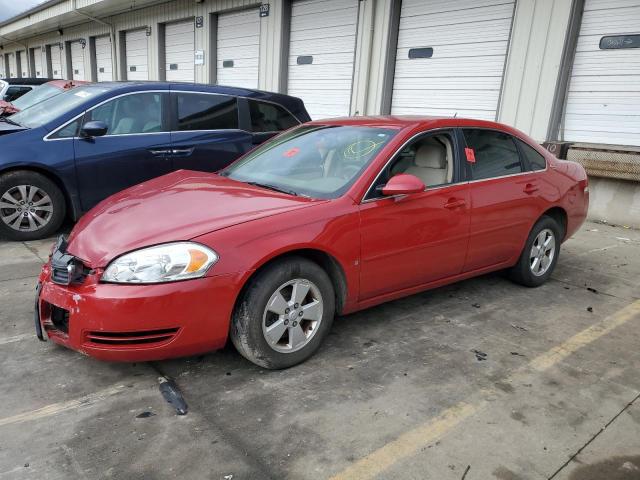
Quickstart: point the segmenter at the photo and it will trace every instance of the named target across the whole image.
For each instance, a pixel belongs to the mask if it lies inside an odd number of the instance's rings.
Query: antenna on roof
[[[454,114],[453,118],[456,118],[457,116],[457,110]]]

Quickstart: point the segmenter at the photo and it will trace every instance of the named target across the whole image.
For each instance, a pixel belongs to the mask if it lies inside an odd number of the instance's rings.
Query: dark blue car
[[[67,216],[74,220],[107,196],[140,182],[180,169],[189,169],[212,172],[219,170],[255,146],[281,131],[310,120],[301,99],[279,94],[238,88],[180,83],[148,82],[103,83],[81,86],[35,105],[0,122],[0,235],[17,240],[42,238],[53,233]]]

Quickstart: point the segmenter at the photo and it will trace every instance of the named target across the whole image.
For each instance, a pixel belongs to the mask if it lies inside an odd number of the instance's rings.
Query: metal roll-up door
[[[355,0],[295,0],[292,5],[288,69],[288,94],[301,98],[313,119],[349,115],[352,89],[359,2]]]
[[[127,31],[125,34],[125,46],[126,80],[149,80],[148,55],[148,37],[145,29],[139,30]]]
[[[49,51],[51,67],[51,71],[49,76],[53,78],[63,78],[62,69],[62,51],[59,44],[54,44],[49,46]]]
[[[96,75],[98,82],[107,81],[113,81],[112,52],[110,36],[95,37],[95,53]]]
[[[2,77],[7,77],[5,67],[4,55],[1,55],[0,53],[0,76]]]
[[[39,47],[31,49],[33,60],[33,70],[32,75],[39,78],[43,78],[46,77],[46,73],[44,69],[42,54],[42,49]]]
[[[498,106],[514,11],[514,2],[510,0],[458,0],[454,2],[438,0],[403,0],[401,8],[392,96],[391,113],[466,117],[490,120],[495,120]]]
[[[165,25],[165,72],[167,81],[182,81],[191,82],[195,81],[194,57],[195,39],[194,20],[190,20],[168,24]]]
[[[249,88],[258,88],[260,37],[260,18],[258,9],[250,9],[237,12],[222,14],[218,15],[217,42],[217,84]]]
[[[73,80],[85,80],[84,55],[84,49],[81,42],[77,41],[71,43],[71,71]]]
[[[28,62],[27,58],[26,51],[19,51],[17,53],[19,70],[20,74],[19,76],[23,78],[29,77],[30,76],[28,70]]]
[[[10,78],[17,78],[18,74],[17,61],[16,56],[16,52],[13,52],[8,54],[9,64],[9,74]]]
[[[561,139],[568,141],[603,144],[640,146],[640,47],[640,3],[636,0],[586,0],[574,57],[561,131]]]

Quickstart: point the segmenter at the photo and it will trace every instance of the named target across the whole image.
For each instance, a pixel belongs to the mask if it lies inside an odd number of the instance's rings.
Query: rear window
[[[251,119],[251,128],[252,132],[273,132],[286,130],[295,126],[300,123],[297,119],[281,106],[269,103],[252,100],[248,100]]]
[[[546,161],[545,157],[538,152],[523,141],[515,139],[519,146],[522,154],[526,160],[531,170],[544,170],[546,167]]]
[[[177,93],[178,113],[178,131],[206,130],[233,129],[238,129],[238,114],[237,101],[235,97],[225,95],[190,93]]]
[[[475,162],[469,164],[471,167],[473,180],[484,179],[503,176],[522,172],[522,167],[519,154],[513,139],[510,135],[500,132],[490,130],[474,129],[463,129],[467,147],[474,149]]]

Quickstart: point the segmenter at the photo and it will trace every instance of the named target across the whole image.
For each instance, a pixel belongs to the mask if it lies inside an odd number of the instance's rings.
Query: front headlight
[[[197,278],[205,275],[208,270],[218,259],[218,255],[212,250],[200,244],[189,242],[177,242],[145,248],[128,253],[117,258],[108,265],[102,277],[102,282],[123,283],[158,283]]]

